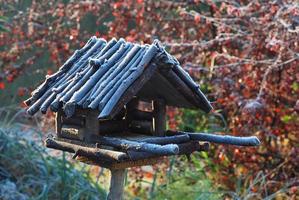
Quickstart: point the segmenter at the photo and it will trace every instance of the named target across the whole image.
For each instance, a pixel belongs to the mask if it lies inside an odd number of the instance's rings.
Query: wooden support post
[[[111,179],[110,184],[109,193],[107,197],[107,200],[122,200],[123,198],[124,183],[126,171],[125,169],[111,169]]]
[[[62,118],[61,114],[62,116],[62,111],[60,110],[56,113],[55,120],[56,133],[58,137],[61,135],[62,122]]]
[[[84,138],[86,142],[92,142],[91,136],[93,135],[97,135],[99,132],[99,122],[97,116],[98,114],[96,110],[83,110],[83,112],[87,112],[85,114],[86,118],[85,127],[84,132],[85,130],[84,136],[85,134],[85,138]]]
[[[157,136],[161,136],[161,137],[165,136],[166,124],[166,107],[165,100],[163,99],[156,99],[158,100],[154,100],[153,104],[154,108],[154,135]]]

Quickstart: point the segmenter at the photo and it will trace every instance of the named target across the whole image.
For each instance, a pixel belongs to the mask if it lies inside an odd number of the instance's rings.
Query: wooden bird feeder
[[[45,81],[33,92],[31,97],[25,102],[29,107],[27,111],[31,116],[40,111],[45,114],[49,108],[56,113],[56,135],[49,135],[45,142],[46,147],[74,153],[74,158],[85,163],[102,166],[111,170],[111,184],[108,199],[120,199],[123,191],[125,169],[134,166],[150,165],[158,162],[160,158],[173,155],[188,155],[196,151],[208,151],[209,142],[251,146],[260,144],[256,137],[248,137],[244,138],[200,133],[188,133],[180,131],[166,130],[166,106],[182,107],[202,110],[208,113],[213,107],[201,91],[199,87],[182,68],[177,60],[172,56],[156,41],[150,45],[142,45],[130,43],[122,39],[107,41],[93,37],[81,49],[76,51],[56,73],[46,77]]]

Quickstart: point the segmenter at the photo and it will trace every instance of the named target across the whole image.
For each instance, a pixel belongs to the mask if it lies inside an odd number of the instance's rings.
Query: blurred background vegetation
[[[263,143],[259,148],[241,148],[219,145],[212,146],[211,152],[193,154],[189,160],[184,157],[173,157],[160,164],[150,167],[134,168],[128,171],[126,185],[126,199],[298,199],[299,127],[299,64],[298,59],[299,7],[297,3],[290,1],[203,0],[173,1],[150,1],[136,0],[114,1],[48,0],[43,1],[25,0],[1,0],[0,5],[0,170],[0,199],[104,199],[106,194],[108,174],[106,170],[72,162],[69,156],[45,149],[42,145],[42,140],[46,133],[53,130],[53,113],[47,113],[45,118],[40,114],[34,117],[27,116],[22,101],[29,97],[32,90],[44,79],[45,75],[54,73],[75,50],[81,46],[93,35],[107,39],[124,37],[127,41],[149,43],[158,38],[170,53],[176,56],[183,66],[199,84],[215,108],[213,112],[207,115],[199,111],[168,108],[168,127],[172,129],[225,133],[236,135],[257,135]]]

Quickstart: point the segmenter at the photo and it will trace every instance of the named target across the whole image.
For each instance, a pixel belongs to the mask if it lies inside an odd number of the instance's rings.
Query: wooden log
[[[65,112],[67,112],[69,116],[72,116],[76,102],[77,102],[81,99],[82,99],[101,77],[109,68],[112,65],[116,62],[123,53],[125,49],[122,45],[123,41],[119,42],[118,42],[110,49],[103,55],[98,59],[100,60],[104,60],[108,59],[110,55],[112,55],[121,45],[121,47],[118,52],[119,53],[114,54],[109,61],[108,61],[101,66],[97,65],[97,62],[91,60],[91,66],[100,67],[95,73],[86,75],[86,78],[82,79],[79,83],[70,90],[67,95],[65,95],[62,99],[62,101],[66,102],[70,99],[70,100],[65,107]],[[70,96],[75,96],[71,100]],[[77,91],[75,94],[73,92]]]
[[[198,95],[201,106],[201,109],[207,113],[211,111],[213,108],[210,103],[206,97],[202,92],[199,85],[195,83],[188,73],[184,71],[184,70],[181,66],[177,65],[174,65],[173,70],[190,88],[194,91],[194,93]]]
[[[137,141],[143,142],[157,144],[163,145],[168,144],[177,144],[184,143],[190,141],[190,139],[189,135],[185,134],[187,135],[177,135],[173,136],[157,137],[153,137],[139,140]]]
[[[178,144],[179,150],[178,154],[176,155],[189,155],[197,151],[207,151],[209,148],[209,144],[207,143],[200,144],[199,142],[193,141],[189,141],[189,142]],[[134,160],[146,159],[157,158],[161,156],[162,155],[157,155],[152,153],[146,152],[127,151],[128,156],[130,159],[131,160],[136,161]],[[164,156],[168,156],[170,155],[166,155]]]
[[[92,137],[94,135],[98,135],[99,129],[99,122],[97,118],[98,112],[97,110],[89,110],[83,109],[78,113],[79,115],[81,111],[86,118],[85,128],[84,131],[85,131],[84,134],[85,138],[84,136],[85,141],[91,143],[93,142]]]
[[[86,80],[82,83],[84,84],[79,84],[78,88],[74,88],[77,90],[77,89],[79,90],[75,92],[70,100],[70,104],[71,103],[77,102],[86,95],[91,88],[95,86],[96,82],[97,81],[119,60],[124,53],[128,47],[128,46],[120,42],[117,43],[117,44],[113,46],[113,50],[112,47],[110,52],[110,49],[107,53],[109,52],[114,54],[109,59],[105,64],[103,64],[97,72],[97,75],[95,75],[96,73],[91,77],[89,76],[86,78],[91,78],[88,80]],[[92,64],[92,63],[97,61],[92,60],[90,61],[94,61],[90,63],[90,64],[94,66],[98,66],[96,64]],[[100,60],[103,59],[103,60],[107,58],[103,56]],[[119,47],[119,49],[116,48]]]
[[[159,71],[178,91],[179,92],[183,95],[186,100],[190,102],[190,103],[196,107],[198,107],[200,103],[197,98],[194,94],[193,91],[179,78],[171,69],[167,71],[161,70]]]
[[[131,160],[127,160],[120,162],[106,162],[103,160],[98,160],[100,159],[94,160],[92,160],[81,156],[77,156],[76,159],[77,160],[86,164],[92,165],[96,165],[109,169],[125,169],[138,166],[151,165],[157,164],[157,163],[162,161],[161,157],[158,157],[146,159],[140,159],[135,161]]]
[[[50,105],[50,109],[54,112],[57,112],[58,108],[62,105],[61,99],[66,93],[70,91],[73,86],[80,80],[80,78],[90,70],[90,68],[86,68],[81,72],[76,74],[72,80],[71,78],[71,81],[61,92],[57,93],[56,97],[55,98]]]
[[[140,120],[132,120],[128,122],[128,126],[129,130],[136,133],[140,133],[148,135],[152,135],[154,131],[153,129],[153,125],[152,121]]]
[[[45,141],[45,146],[49,148],[52,148],[73,153],[77,155],[82,156],[93,159],[103,159],[111,161],[122,161],[128,159],[127,155],[124,153],[110,150],[95,148],[82,146],[77,144],[66,142],[68,140],[64,139],[66,141],[59,141],[52,138],[47,138]]]
[[[130,54],[132,51],[132,49],[140,45],[134,45],[130,43],[126,43],[127,48],[123,55],[115,65],[109,69],[107,73],[105,73],[102,77],[92,89],[91,95],[87,98],[89,99],[87,101],[89,105],[92,101],[97,95],[96,91],[100,90],[102,84],[105,84],[102,82],[110,80],[111,73],[112,74],[120,68],[122,68],[123,63],[126,62],[129,53]]]
[[[60,98],[68,92],[74,85],[78,80],[80,76],[83,76],[80,74],[84,74],[90,69],[87,67],[85,67],[89,56],[92,56],[100,52],[104,48],[106,43],[105,41],[100,39],[95,44],[90,50],[83,55],[77,63],[65,74],[53,85],[53,89],[57,89],[52,91],[51,90],[46,92],[41,98],[43,99],[38,102],[43,102],[47,100],[52,100],[54,95],[56,95],[52,93],[56,93],[58,94],[55,99],[51,102],[50,106],[52,111],[57,112],[57,110],[60,104]],[[42,112],[46,112],[47,106],[48,108],[50,102],[46,102],[42,109],[41,110]],[[82,73],[78,73],[81,69]],[[68,87],[64,87],[66,83],[68,83],[66,86]],[[63,88],[62,92],[61,90],[62,85],[63,87]],[[35,106],[37,107],[40,105],[38,104]]]
[[[40,109],[41,113],[45,114],[47,111],[50,105],[55,99],[57,94],[63,91],[68,85],[69,84],[71,83],[71,80],[65,82],[59,86],[55,88],[52,88],[52,94],[46,99],[42,105],[41,104],[39,111]]]
[[[174,155],[178,153],[179,151],[178,145],[174,144],[160,145],[142,142],[138,142],[124,139],[115,138],[111,137],[100,136],[96,137],[93,137],[93,141],[95,141],[99,143],[100,144],[122,149],[122,150],[127,151],[131,150],[136,151],[147,152],[160,155]]]
[[[157,68],[157,65],[154,63],[150,63],[148,67],[147,66],[144,72],[125,92],[122,97],[117,103],[112,110],[110,114],[110,118],[113,118],[123,107],[125,105],[132,99],[132,97],[136,95],[137,93],[143,86],[152,76],[155,72]]]
[[[144,55],[138,66],[133,68],[131,67],[128,75],[129,75],[121,85],[117,89],[106,104],[105,105],[99,116],[99,118],[107,118],[111,115],[110,114],[115,106],[127,89],[131,86],[134,81],[138,79],[150,62],[152,58],[153,58],[157,51],[157,47],[155,45],[151,45],[150,47]]]
[[[43,95],[53,82],[54,81],[60,76],[67,71],[78,61],[81,56],[93,46],[96,42],[96,37],[91,37],[90,39],[81,50],[76,50],[72,56],[64,63],[56,73],[52,75],[47,77],[45,81],[35,90],[32,92],[32,96],[28,99],[26,101],[26,105],[28,106],[33,102],[34,102]]]
[[[132,111],[137,109],[139,104],[139,99],[137,97],[133,97],[131,100],[131,101],[128,102],[125,107],[126,111],[126,120],[127,124],[126,129],[127,127],[126,131],[130,132],[131,131],[137,131],[135,130],[130,130],[131,123],[134,119],[132,115]],[[147,132],[148,132],[148,130],[144,130]]]
[[[151,121],[153,119],[153,115],[155,115],[151,112],[138,110],[139,109],[135,109],[131,111],[130,110],[130,115],[131,115],[133,119],[140,120],[146,120]]]
[[[88,95],[86,95],[81,99],[77,102],[77,105],[81,106],[81,107],[86,109],[88,106],[88,102],[87,104],[88,96],[92,93],[91,89],[87,94]]]
[[[100,58],[96,59],[90,59],[89,62],[91,69],[85,74],[84,75],[82,79],[72,87],[70,91],[66,92],[68,93],[62,97],[61,101],[66,102],[74,95],[74,96],[70,101],[70,103],[78,102],[89,90],[93,85],[90,84],[92,78],[93,81],[96,73],[101,74],[98,76],[101,76],[109,66],[114,64],[119,58],[125,50],[124,45],[123,47],[123,42],[119,41],[116,44],[103,55]],[[115,53],[107,62],[106,59],[108,59],[110,54],[112,54]],[[102,66],[101,66],[104,62],[105,61],[106,61],[104,65]],[[73,93],[77,91],[77,93]],[[117,51],[116,53],[114,52]],[[93,73],[96,72],[95,74]]]
[[[117,82],[122,76],[130,67],[131,65],[135,65],[136,62],[140,62],[142,54],[144,51],[144,49],[140,49],[140,46],[135,46],[124,59],[122,63],[120,64],[119,68],[123,70],[119,71],[118,70],[118,74],[112,74],[115,75],[112,80],[109,83],[108,82],[106,87],[103,83],[99,88],[98,88],[91,98],[92,101],[91,102],[88,107],[94,109],[98,107],[100,102],[105,94],[112,89]]]
[[[78,71],[83,64],[84,66],[84,62],[87,62],[88,56],[89,56],[99,50],[99,47],[103,45],[104,41],[102,40],[98,40],[92,47],[92,48],[87,51],[73,67],[69,70],[68,74],[70,74],[70,76],[76,72],[77,69]],[[52,94],[52,90],[48,89],[33,105],[28,108],[27,113],[31,115],[34,115],[40,108],[40,107],[45,100]],[[55,87],[61,84],[65,81],[67,81],[69,80],[67,75],[64,75],[60,80],[54,83],[51,87]],[[57,108],[55,111],[57,112]],[[74,73],[73,72],[74,70]]]
[[[105,120],[103,121],[99,121],[99,129],[98,133],[101,135],[105,134],[116,133],[121,132],[125,130],[126,122],[125,120]]]
[[[142,62],[142,59],[144,55],[141,54],[139,58],[131,65],[128,65],[128,68],[127,68],[121,72],[118,76],[119,78],[117,79],[116,77],[115,81],[111,81],[109,86],[102,90],[100,94],[101,99],[99,104],[98,107],[101,112],[107,103],[121,86],[124,83],[126,83],[126,79],[136,71],[135,69],[138,69],[138,65]],[[140,71],[141,69],[137,70]],[[135,70],[132,70],[133,69]]]
[[[222,144],[227,144],[241,146],[256,146],[260,145],[260,141],[259,140],[256,136],[244,137],[239,137],[227,135],[220,135],[205,133],[192,133],[180,131],[172,131],[168,130],[167,133],[170,134],[188,134],[191,140],[204,141]]]
[[[82,140],[83,142],[84,138],[84,128],[81,126],[76,125],[62,124],[61,130],[60,137],[70,139]]]
[[[110,184],[109,193],[107,197],[107,200],[122,200],[123,198],[123,194],[125,178],[126,173],[125,169],[111,169],[111,177]]]
[[[80,73],[77,80],[75,81],[74,82],[73,86],[61,97],[60,101],[64,102],[65,103],[73,96],[75,92],[81,88],[90,77],[92,75],[98,70],[98,66],[91,65],[91,66],[87,71],[86,73]],[[75,101],[70,101],[73,102]]]
[[[153,101],[154,109],[154,133],[153,135],[162,137],[165,136],[166,126],[166,104],[164,99],[157,99]]]
[[[85,118],[82,116],[74,116],[71,118],[62,117],[62,123],[64,124],[71,125],[75,125],[83,127],[85,126]]]
[[[58,111],[55,116],[55,127],[56,131],[55,129],[57,135],[59,136],[61,132],[62,120],[62,111]]]

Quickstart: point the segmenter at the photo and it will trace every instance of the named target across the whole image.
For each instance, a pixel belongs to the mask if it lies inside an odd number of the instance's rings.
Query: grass
[[[50,155],[50,153],[47,149],[28,139],[22,137],[23,131],[19,128],[8,129],[6,128],[0,127],[0,199],[6,200],[17,199],[70,199],[75,200],[80,199],[86,199],[90,200],[97,199],[106,199],[106,192],[97,184],[93,182],[91,177],[87,170],[78,170],[73,163],[67,161],[65,155],[56,156]]]

